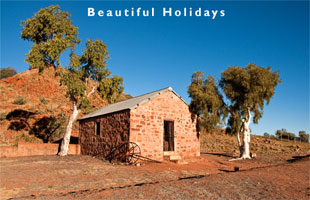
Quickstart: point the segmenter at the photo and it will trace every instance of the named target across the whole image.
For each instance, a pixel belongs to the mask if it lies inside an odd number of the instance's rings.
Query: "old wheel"
[[[141,150],[139,146],[136,143],[132,142],[127,142],[129,143],[124,143],[124,144],[120,146],[120,150],[121,160],[123,162],[125,162],[129,164],[135,164],[139,159],[140,154],[141,156]]]

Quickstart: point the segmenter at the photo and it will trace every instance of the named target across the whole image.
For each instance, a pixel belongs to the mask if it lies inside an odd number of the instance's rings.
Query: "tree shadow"
[[[32,117],[38,113],[30,112],[25,110],[19,109],[15,109],[17,110],[11,111],[11,112],[7,114],[6,119],[11,122],[8,128],[9,130],[13,130],[17,131],[22,130],[30,130],[31,128],[29,121]]]
[[[199,154],[207,154],[211,155],[222,156],[232,158],[234,158],[234,156],[228,154],[222,153],[214,153],[202,152]]]
[[[29,131],[29,134],[41,139],[45,143],[51,142],[52,141],[56,138],[58,138],[62,136],[64,129],[64,125],[66,121],[65,117],[63,114],[59,114],[56,116],[53,115],[49,116],[44,116],[40,118],[37,119],[37,117],[38,113],[28,111],[20,109],[17,109],[7,114],[6,119],[11,122],[8,128],[8,129],[18,131],[22,130]],[[31,122],[34,120],[33,124]]]
[[[309,153],[308,155],[302,156],[293,156],[292,159],[287,160],[287,162],[292,163],[299,161],[305,160],[305,158],[310,158],[310,157]]]

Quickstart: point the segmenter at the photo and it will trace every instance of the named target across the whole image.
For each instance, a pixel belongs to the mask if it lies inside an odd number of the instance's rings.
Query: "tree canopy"
[[[105,85],[106,81],[112,79],[112,83],[115,79],[107,77],[112,73],[106,68],[106,62],[109,57],[106,45],[100,40],[96,40],[94,41],[88,40],[86,44],[86,48],[83,52],[82,57],[72,52],[70,56],[70,65],[67,70],[63,74],[60,83],[68,87],[67,95],[73,103],[73,113],[70,117],[64,138],[62,142],[61,149],[58,155],[63,156],[67,155],[71,132],[73,123],[78,115],[81,109],[87,110],[90,106],[90,100],[88,97],[96,91],[101,92],[101,96],[110,95],[105,93],[107,91],[100,91],[100,85],[106,87],[104,88],[108,88],[112,85]],[[121,93],[123,89],[122,84],[122,79],[116,78],[118,79],[114,81],[118,83],[112,87],[112,91],[116,86],[117,92]],[[87,91],[89,87],[92,88],[91,91]]]
[[[195,72],[192,76],[192,82],[190,86],[189,84],[188,91],[189,95],[192,99],[190,106],[191,112],[196,114],[202,117],[202,126],[209,132],[213,132],[216,125],[220,123],[223,118],[225,118],[225,110],[223,98],[218,89],[218,86],[213,77],[209,76],[205,80],[204,73],[200,72]]]
[[[258,120],[262,117],[263,113],[264,105],[269,103],[275,92],[275,88],[280,81],[278,71],[272,72],[271,67],[264,68],[253,64],[249,64],[245,67],[231,66],[221,73],[221,78],[217,84],[214,77],[209,76],[205,80],[202,72],[197,72],[193,74],[191,85],[189,85],[188,90],[189,95],[192,99],[190,106],[192,111],[196,114],[200,114],[203,113],[203,119],[207,121],[210,119],[216,119],[208,123],[208,126],[216,126],[219,122],[223,122],[228,115],[228,132],[235,133],[239,131],[241,123],[241,119],[247,117],[247,109],[249,108],[254,115],[253,119],[254,123],[258,123]]]
[[[105,99],[110,103],[115,103],[119,98],[121,93],[123,92],[124,88],[122,85],[123,83],[123,78],[116,75],[112,76],[114,77],[110,77],[101,81],[99,84],[98,90],[100,94],[101,98]]]
[[[58,5],[51,5],[51,6],[41,9],[33,17],[26,20],[22,22],[23,29],[21,34],[21,38],[25,40],[32,41],[33,45],[31,49],[27,55],[26,53],[26,59],[25,61],[30,63],[31,68],[38,68],[39,72],[43,71],[45,67],[50,66],[61,66],[59,58],[62,53],[69,48],[74,49],[80,41],[78,38],[78,28],[72,24],[69,13],[65,11],[61,11]]]
[[[80,108],[88,108],[90,101],[88,98],[91,93],[95,92],[95,90],[99,91],[100,96],[104,98],[110,102],[113,95],[115,101],[119,95],[123,90],[122,83],[123,85],[123,79],[115,75],[112,77],[108,77],[112,74],[106,67],[106,62],[109,57],[106,45],[100,40],[96,40],[94,41],[88,40],[86,44],[86,48],[83,52],[83,56],[79,56],[73,52],[71,53],[70,58],[70,66],[68,67],[68,71],[64,73],[61,79],[61,84],[66,85],[68,89],[67,95],[73,101],[78,103]],[[92,83],[93,90],[87,92],[87,90]]]

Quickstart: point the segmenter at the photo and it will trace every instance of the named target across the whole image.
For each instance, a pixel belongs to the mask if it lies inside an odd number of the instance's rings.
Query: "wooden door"
[[[164,143],[163,147],[164,149],[162,150],[167,151],[174,151],[174,122],[172,121],[166,121],[165,119],[164,124],[164,141],[163,139]]]

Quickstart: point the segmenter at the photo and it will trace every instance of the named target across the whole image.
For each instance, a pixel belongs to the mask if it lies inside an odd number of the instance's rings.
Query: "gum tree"
[[[63,156],[67,155],[69,147],[70,139],[72,128],[73,123],[76,119],[81,110],[87,108],[91,103],[89,98],[95,91],[99,91],[102,96],[110,96],[105,94],[106,91],[100,91],[100,86],[105,85],[106,80],[112,80],[112,82],[118,82],[113,85],[114,86],[106,85],[106,89],[112,88],[113,92],[110,94],[112,95],[118,96],[123,90],[122,84],[123,82],[122,78],[115,76],[112,78],[107,77],[112,73],[106,68],[106,62],[108,58],[108,53],[106,45],[102,41],[98,40],[94,41],[88,40],[86,44],[86,48],[83,52],[83,56],[79,56],[75,53],[71,53],[70,57],[71,57],[70,65],[63,75],[61,80],[61,84],[67,86],[68,90],[67,95],[70,99],[73,104],[73,112],[70,117],[69,120],[64,137],[62,141],[60,152],[58,154],[59,156]],[[91,88],[90,92],[87,88]]]
[[[220,107],[228,116],[227,132],[237,135],[239,150],[240,148],[240,158],[245,159],[250,158],[249,142],[250,144],[250,130],[249,126],[252,118],[254,123],[258,123],[258,120],[262,117],[263,113],[264,105],[269,103],[275,92],[275,88],[280,81],[278,71],[272,72],[272,68],[268,67],[266,68],[260,67],[254,64],[249,64],[244,68],[236,66],[229,67],[224,71],[222,72],[220,80],[216,90],[206,88],[212,94],[208,96],[224,98],[221,100],[226,101]],[[193,105],[195,110],[204,109],[203,105],[207,102],[206,97],[209,95],[203,94],[192,99]],[[218,116],[218,113],[209,112],[209,118]],[[210,126],[215,126],[215,123],[209,123]],[[204,103],[195,104],[195,102],[199,102],[201,101]],[[192,82],[189,89],[195,82]],[[190,89],[189,91],[190,96],[192,97]],[[208,82],[209,78],[203,82]],[[240,141],[240,133],[242,137]],[[202,117],[206,119],[206,116]]]
[[[218,124],[223,121],[226,116],[223,98],[218,89],[218,85],[213,77],[209,76],[205,80],[204,73],[200,72],[195,72],[192,76],[191,85],[188,86],[189,97],[191,97],[190,109],[192,113],[202,118],[201,123],[202,127],[204,127],[207,132],[213,132]]]
[[[63,156],[67,155],[68,151],[73,124],[81,110],[90,108],[91,103],[89,98],[94,92],[98,92],[100,96],[111,102],[115,102],[123,90],[123,79],[117,76],[109,77],[111,73],[106,67],[106,62],[109,57],[106,45],[100,40],[93,41],[88,40],[82,57],[74,53],[75,46],[79,43],[77,27],[72,24],[69,13],[65,11],[61,11],[58,5],[40,9],[33,17],[22,22],[23,28],[21,38],[33,42],[33,46],[26,56],[26,62],[29,62],[31,68],[37,68],[40,74],[46,67],[53,67],[58,70],[57,74],[61,76],[60,84],[67,86],[67,96],[72,103],[72,111],[65,132],[58,155]],[[71,49],[70,60],[70,66],[63,70],[59,58],[62,53],[68,49]]]

